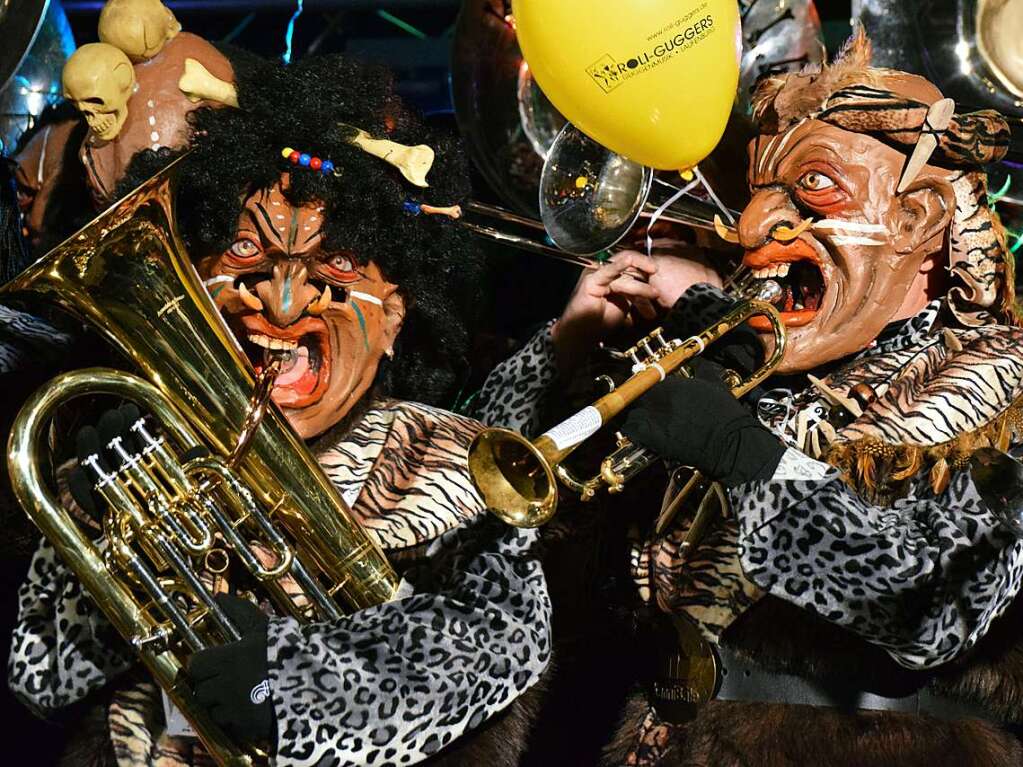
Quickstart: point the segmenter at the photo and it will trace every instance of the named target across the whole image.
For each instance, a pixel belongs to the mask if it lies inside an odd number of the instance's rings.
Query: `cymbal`
[[[4,88],[18,69],[30,49],[41,26],[49,0],[0,0],[0,40],[4,41],[0,49],[0,91]]]

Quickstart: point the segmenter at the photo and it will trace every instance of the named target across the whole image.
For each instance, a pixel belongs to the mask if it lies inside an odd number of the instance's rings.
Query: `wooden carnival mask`
[[[805,371],[865,349],[889,322],[914,316],[929,300],[946,295],[959,320],[978,323],[986,310],[998,311],[1009,287],[1004,279],[1004,245],[986,207],[986,181],[978,166],[1005,151],[1008,127],[994,112],[952,116],[954,105],[924,78],[868,67],[870,46],[860,34],[842,59],[821,72],[776,78],[761,85],[757,105],[763,133],[751,141],[749,177],[752,196],[739,221],[736,236],[746,251],[744,262],[758,280],[774,280],[784,289],[776,304],[789,331],[788,350],[779,372]],[[766,321],[759,318],[749,323],[767,336]]]
[[[404,303],[395,285],[388,282],[374,262],[360,262],[352,253],[329,251],[323,246],[323,208],[316,204],[293,206],[282,193],[281,182],[246,198],[233,244],[225,252],[200,261],[199,272],[257,370],[262,368],[272,353],[285,357],[272,396],[300,436],[306,439],[319,435],[340,421],[372,386],[382,356],[390,353],[404,318]]]

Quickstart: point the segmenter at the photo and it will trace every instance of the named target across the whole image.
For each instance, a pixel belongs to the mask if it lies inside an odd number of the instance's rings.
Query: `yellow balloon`
[[[658,169],[673,170],[691,168],[709,154],[722,136],[735,96],[738,82],[741,41],[737,0],[514,0],[514,16],[520,46],[532,73],[545,94],[563,115],[594,140],[632,160]]]

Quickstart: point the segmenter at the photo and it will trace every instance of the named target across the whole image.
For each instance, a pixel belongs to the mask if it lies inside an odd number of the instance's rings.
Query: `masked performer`
[[[436,402],[450,391],[468,343],[461,313],[474,288],[476,268],[465,234],[429,215],[427,202],[454,202],[467,190],[463,160],[453,143],[432,135],[395,96],[386,73],[336,58],[261,68],[238,90],[242,109],[205,109],[194,114],[194,151],[182,161],[178,218],[203,280],[258,370],[271,350],[286,357],[272,396],[361,520],[404,573],[402,598],[331,623],[300,624],[289,618],[265,617],[245,602],[225,597],[225,607],[249,628],[242,640],[196,654],[189,665],[198,698],[239,741],[272,743],[275,765],[416,763],[436,754],[491,719],[499,744],[468,740],[443,753],[459,763],[516,764],[529,709],[518,697],[535,685],[549,660],[549,606],[544,579],[533,553],[534,534],[509,530],[490,520],[464,469],[467,446],[478,424],[404,397]],[[38,712],[50,713],[110,686],[102,745],[122,764],[192,764],[203,761],[196,742],[168,735],[153,685],[130,675],[132,655],[82,593],[46,543],[40,547],[20,596],[20,614],[9,665],[11,688]],[[425,142],[438,149],[427,189],[410,184],[386,161],[433,156],[433,150],[396,144]],[[124,188],[167,160],[167,150],[138,157]],[[100,421],[100,431],[118,432],[124,413]],[[93,501],[79,490],[82,507]]]
[[[932,84],[918,77],[869,67],[869,44],[860,34],[833,65],[793,75],[770,78],[759,87],[756,104],[761,133],[750,146],[749,180],[753,196],[737,225],[746,263],[761,280],[774,280],[782,288],[779,306],[789,333],[788,353],[770,390],[755,403],[738,403],[717,380],[670,380],[656,387],[630,412],[622,430],[671,462],[694,466],[727,487],[733,512],[706,534],[693,554],[682,545],[692,521],[683,514],[662,535],[652,535],[632,553],[634,575],[644,598],[674,620],[687,652],[675,645],[647,695],[635,695],[608,753],[608,763],[639,764],[1019,764],[1021,747],[997,722],[1020,722],[1018,606],[1023,544],[1006,505],[1013,484],[996,494],[984,467],[992,447],[1011,452],[1020,445],[1018,399],[1023,392],[1021,334],[1012,315],[1012,266],[1001,229],[987,204],[983,165],[1001,157],[1007,147],[1007,124],[995,113],[957,114]],[[697,328],[721,317],[729,302],[707,287],[688,290],[674,312]],[[716,644],[721,659],[720,690],[713,696],[714,683],[697,684],[704,643]],[[1018,480],[1018,464],[995,456],[1004,478]]]

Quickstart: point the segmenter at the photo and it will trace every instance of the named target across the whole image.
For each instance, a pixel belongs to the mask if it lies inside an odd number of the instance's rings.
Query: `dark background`
[[[455,129],[450,90],[449,53],[460,3],[450,0],[400,0],[389,2],[368,2],[364,0],[306,0],[304,10],[295,23],[292,45],[293,60],[316,54],[344,52],[364,59],[388,64],[396,73],[401,94],[415,104],[432,120]],[[525,253],[496,252],[488,248],[493,264],[489,285],[480,287],[480,323],[473,379],[467,380],[460,401],[473,391],[493,361],[502,357],[516,338],[524,338],[534,326],[557,315],[578,275],[578,268]],[[184,29],[215,42],[230,43],[267,57],[280,56],[285,50],[285,33],[297,3],[289,0],[173,0],[165,3],[173,9]],[[65,724],[40,722],[15,701],[4,686],[0,699],[0,718],[8,735],[0,763],[15,765],[53,765],[67,734]],[[16,613],[16,590],[24,575],[26,561],[7,561],[0,586],[0,657],[7,657],[10,629]],[[64,5],[78,46],[96,40],[96,26],[102,3],[91,0],[65,0]],[[817,4],[829,50],[834,51],[849,34],[850,3],[819,0]],[[498,201],[479,176],[475,179],[480,198]]]

